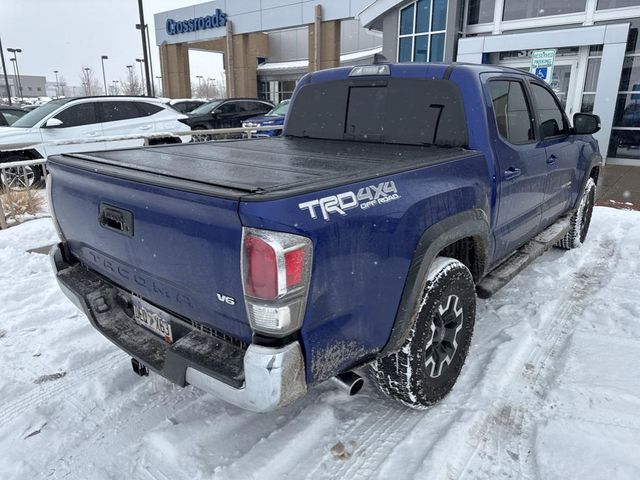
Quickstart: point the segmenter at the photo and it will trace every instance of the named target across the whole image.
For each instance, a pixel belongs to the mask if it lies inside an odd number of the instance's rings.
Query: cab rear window
[[[297,94],[289,112],[287,134],[291,136],[325,139],[348,140],[416,145],[467,146],[467,130],[462,97],[457,86],[452,82],[445,80],[390,78],[386,79],[345,80],[303,85]]]

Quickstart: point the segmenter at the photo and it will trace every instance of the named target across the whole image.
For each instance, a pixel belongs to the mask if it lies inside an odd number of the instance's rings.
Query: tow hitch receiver
[[[134,358],[132,358],[131,361],[133,370],[137,375],[142,376],[148,376],[149,374],[149,369],[144,365]]]

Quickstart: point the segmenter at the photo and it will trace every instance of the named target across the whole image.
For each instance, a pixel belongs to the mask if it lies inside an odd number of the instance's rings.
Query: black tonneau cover
[[[324,189],[479,154],[460,148],[448,148],[429,146],[411,146],[285,137],[283,138],[245,140],[169,145],[78,154],[69,154],[51,157],[49,161],[86,169],[113,176],[190,191],[231,198],[241,198],[245,200],[259,200],[284,197]]]

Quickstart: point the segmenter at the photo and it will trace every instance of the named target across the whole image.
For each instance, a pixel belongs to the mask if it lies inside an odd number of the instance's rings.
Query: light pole
[[[101,57],[102,70],[103,76],[104,90],[105,96],[108,95],[106,78],[104,64],[104,60],[107,60],[109,56],[103,55]]]
[[[161,96],[163,95],[162,88],[162,84],[161,79],[162,81],[162,76],[157,76],[155,77],[158,81],[158,84],[159,96]]]
[[[116,95],[119,95],[119,88],[118,84],[120,83],[119,80],[113,80],[112,82],[114,85],[114,91]]]
[[[59,89],[59,84],[58,75],[59,71],[58,70],[54,70],[55,77],[56,81],[56,95],[59,99],[60,96]]]
[[[203,76],[201,75],[197,75],[196,77],[198,80],[198,90],[199,90],[198,94],[201,98],[202,94],[202,84]]]
[[[151,44],[149,38],[148,24],[144,24],[147,46],[147,54],[149,70],[150,70],[149,74],[151,79],[153,80],[154,76],[153,64],[151,52]],[[156,92],[155,83],[151,80],[151,96],[155,96]],[[140,30],[141,27],[140,24],[136,24],[136,29]]]
[[[149,62],[147,46],[147,38],[145,33],[144,25],[145,27],[143,4],[143,0],[138,0],[139,16],[139,22],[141,35],[143,58],[143,60],[146,73],[146,88],[148,95],[151,95],[151,83],[152,79],[149,73]],[[142,63],[141,66],[142,69]]]
[[[90,67],[84,67],[83,69],[85,73],[85,79],[87,96],[91,96],[92,92],[91,91],[91,85],[89,72],[91,71]]]
[[[11,94],[8,77],[6,69],[4,53],[4,51],[2,48],[2,44],[0,39],[0,57],[3,70],[5,85],[7,93],[8,101],[9,105],[13,104],[12,103],[11,98]]]
[[[17,58],[17,53],[22,53],[22,50],[18,48],[7,48],[7,52],[13,53],[14,57],[12,60],[14,64],[16,71],[18,87],[20,94],[21,100],[24,101],[23,93],[22,89],[20,76]]]
[[[141,84],[144,85],[145,79],[144,74],[143,65],[146,61],[143,59],[136,58],[136,63],[137,61],[140,65],[141,77]],[[147,95],[150,95],[150,92],[148,82],[147,83]],[[144,86],[143,88],[143,96],[145,91]]]

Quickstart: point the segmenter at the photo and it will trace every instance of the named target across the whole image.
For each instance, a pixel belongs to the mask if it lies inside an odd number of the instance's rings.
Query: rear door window
[[[64,123],[59,128],[64,128],[80,126],[98,123],[96,111],[96,102],[88,102],[71,106],[62,111],[54,117]]]
[[[149,116],[159,112],[164,109],[162,106],[145,102],[134,102],[136,106],[144,116]]]
[[[216,111],[219,113],[224,114],[233,114],[238,112],[239,111],[238,102],[228,102],[219,106]]]
[[[109,122],[125,120],[136,118],[144,116],[143,112],[138,109],[136,105],[137,102],[113,101],[109,101],[105,102],[100,102],[102,113],[102,122]]]
[[[495,80],[489,83],[493,106],[498,130],[501,137],[513,144],[522,144],[530,142],[534,140],[534,133],[532,121],[532,113],[527,101],[522,83],[517,81]]]

